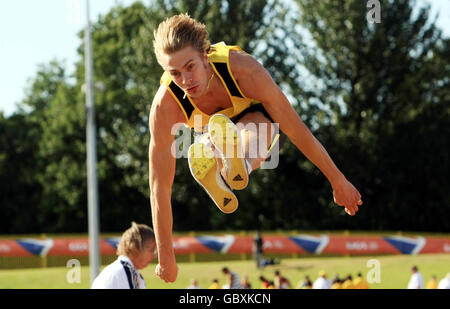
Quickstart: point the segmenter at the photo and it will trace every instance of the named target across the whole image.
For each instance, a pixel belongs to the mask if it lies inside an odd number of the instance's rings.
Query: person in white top
[[[325,271],[324,272],[323,270],[319,272],[319,276],[315,281],[312,288],[315,289],[331,289],[331,284],[329,280],[327,278]]]
[[[438,285],[438,289],[450,289],[450,273],[449,273],[442,279],[441,279]]]
[[[92,285],[91,289],[146,289],[146,284],[144,279],[139,270],[148,266],[152,260],[155,254],[156,244],[153,230],[148,226],[144,224],[137,224],[133,221],[131,227],[124,232],[118,245],[117,252],[118,258],[112,263],[104,268],[102,272],[96,277]]]
[[[424,287],[424,282],[423,278],[421,274],[418,270],[418,268],[417,266],[413,266],[411,269],[412,273],[410,280],[408,284],[408,289],[423,289]]]
[[[187,287],[187,289],[200,289],[200,285],[199,287],[198,282],[196,279],[192,279],[191,282],[190,286]]]

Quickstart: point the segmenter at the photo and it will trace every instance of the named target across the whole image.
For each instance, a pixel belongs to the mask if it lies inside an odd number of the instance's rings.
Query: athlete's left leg
[[[209,129],[211,140],[214,145],[223,156],[223,160],[217,160],[223,177],[234,190],[242,190],[247,186],[249,173],[254,170],[260,168],[267,159],[269,155],[268,150],[271,146],[276,132],[276,126],[261,112],[255,111],[247,113],[239,119],[238,118],[236,125],[228,118],[223,115],[216,115],[211,118],[209,125]]]
[[[240,134],[244,150],[245,158],[250,165],[252,170],[255,170],[261,167],[268,157],[268,149],[271,147],[276,131],[275,125],[261,112],[253,112],[245,115],[238,121],[237,126],[240,131]]]

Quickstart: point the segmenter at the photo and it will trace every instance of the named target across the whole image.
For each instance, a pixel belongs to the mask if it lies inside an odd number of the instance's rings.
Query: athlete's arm
[[[261,102],[274,121],[279,124],[280,130],[286,134],[297,147],[312,163],[316,165],[327,178],[331,184],[333,189],[335,202],[340,206],[344,206],[347,213],[353,216],[358,210],[358,206],[362,204],[360,201],[361,196],[357,189],[350,183],[336,166],[325,149],[318,140],[314,137],[310,131],[293,108],[284,94],[279,87],[275,83],[265,68],[249,55],[243,53],[235,52],[230,55],[230,66],[242,90],[246,96],[257,100]]]
[[[176,163],[176,159],[171,152],[174,139],[172,129],[178,122],[183,121],[182,115],[175,101],[171,98],[164,85],[162,84],[153,101],[150,113],[149,121],[149,125],[151,137],[149,148],[149,174],[150,196],[152,215],[152,219],[158,254],[158,259],[159,263],[156,268],[155,272],[163,280],[167,282],[172,282],[176,280],[178,270],[176,264],[173,246],[172,235],[172,229],[173,221],[171,203],[171,196],[172,186],[174,179]]]

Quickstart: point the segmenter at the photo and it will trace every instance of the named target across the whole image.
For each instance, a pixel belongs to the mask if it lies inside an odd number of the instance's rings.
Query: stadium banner
[[[300,235],[263,235],[263,253],[280,254],[294,254],[305,255],[309,254],[346,255],[408,254],[441,253],[450,253],[450,237],[427,237],[381,236],[331,235],[315,235],[317,236],[298,234]],[[0,257],[59,256],[89,256],[89,243],[88,238],[24,238],[22,239],[0,239]],[[191,254],[206,254],[210,253],[229,254],[252,254],[254,250],[254,240],[253,236],[227,234],[220,236],[201,235],[193,236],[178,236],[173,239],[174,248],[176,255]],[[115,255],[120,237],[100,238],[100,252],[102,256]]]
[[[53,240],[54,244],[52,248],[48,252],[48,256],[89,256],[89,242],[87,238],[73,238],[63,239],[55,238]],[[100,251],[101,255],[114,255],[116,251],[114,244],[110,242],[110,239],[100,239]]]
[[[26,257],[33,256],[33,254],[25,249],[24,247],[20,245],[18,241],[14,240],[6,240],[0,239],[0,256],[7,257]]]

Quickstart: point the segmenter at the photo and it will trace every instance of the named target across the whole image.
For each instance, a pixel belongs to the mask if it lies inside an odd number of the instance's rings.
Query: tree
[[[15,125],[9,133],[16,136],[7,134],[9,148],[16,143],[22,146],[12,148],[16,151],[9,158],[7,167],[18,172],[18,179],[19,185],[10,182],[16,192],[22,192],[10,201],[16,208],[22,211],[16,216],[11,216],[10,220],[14,222],[23,217],[32,221],[20,227],[16,225],[12,227],[10,231],[31,233],[42,232],[75,232],[85,230],[87,218],[85,181],[86,175],[85,160],[84,105],[76,89],[68,83],[68,79],[64,65],[56,59],[47,65],[41,65],[35,77],[30,80],[30,85],[20,106],[20,111],[9,118],[8,122]],[[23,180],[30,188],[24,187]]]
[[[445,183],[444,174],[448,173],[448,160],[438,162],[430,158],[437,154],[448,156],[448,119],[449,109],[444,107],[449,97],[448,58],[448,39],[442,38],[441,33],[429,16],[429,7],[418,8],[415,1],[381,1],[381,24],[371,24],[367,22],[365,1],[297,1],[302,12],[300,24],[307,29],[312,39],[311,47],[303,50],[304,66],[311,76],[313,82],[321,86],[308,93],[310,104],[318,103],[327,113],[326,117],[316,119],[321,126],[318,135],[341,167],[361,189],[365,204],[353,226],[374,228],[448,230],[443,221],[435,217],[431,225],[425,222],[421,209],[426,208],[430,213],[441,213],[448,203],[448,195],[441,191],[441,186],[429,183],[428,178],[432,175]],[[441,123],[442,127],[430,126],[430,119],[434,118]],[[443,170],[438,167],[443,163]],[[419,12],[414,14],[415,7]],[[427,174],[419,171],[427,170]]]
[[[41,187],[37,181],[36,176],[38,171],[35,164],[37,160],[36,150],[38,147],[38,142],[35,138],[38,131],[35,125],[28,120],[26,115],[17,113],[5,118],[2,112],[0,114],[0,181],[1,185],[0,196],[0,203],[2,211],[0,218],[0,233],[29,233],[37,231],[40,228],[36,221],[39,214],[38,210],[41,194]]]
[[[46,232],[78,232],[87,230],[86,158],[85,120],[83,99],[75,87],[63,81],[58,87],[55,95],[43,114],[45,121],[40,122],[42,135],[39,145],[39,163],[41,170],[38,179],[43,189],[40,203],[38,221],[44,227]]]

